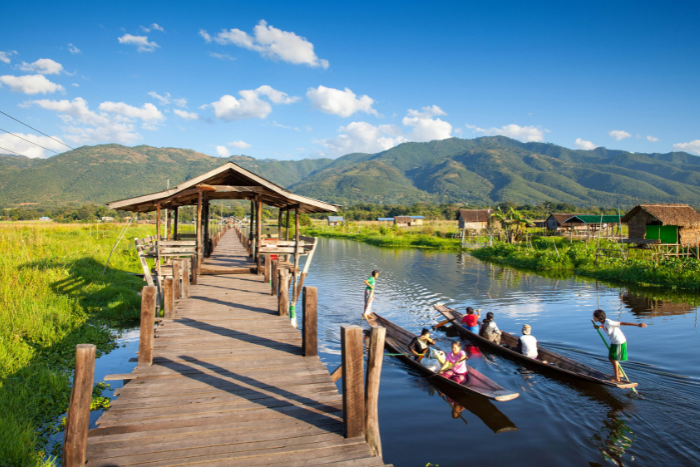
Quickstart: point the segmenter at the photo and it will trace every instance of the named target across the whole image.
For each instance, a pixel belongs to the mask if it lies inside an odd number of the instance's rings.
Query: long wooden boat
[[[555,372],[562,373],[599,384],[620,388],[635,388],[639,383],[625,381],[619,382],[614,381],[612,376],[602,372],[547,349],[538,344],[538,359],[532,359],[516,351],[519,338],[502,330],[501,344],[496,344],[481,336],[468,330],[461,322],[464,315],[443,305],[434,305],[435,309],[452,322],[453,326],[461,336],[484,347],[516,360],[524,361],[538,368],[546,368]]]
[[[417,336],[374,313],[371,318],[367,320],[370,325],[386,327],[385,347],[393,353],[400,354],[396,357],[421,373],[461,391],[477,394],[496,401],[508,401],[517,398],[520,394],[508,390],[497,384],[473,368],[468,367],[468,381],[464,384],[460,384],[442,376],[422,365],[413,358],[402,354],[411,354],[408,347],[412,339]]]

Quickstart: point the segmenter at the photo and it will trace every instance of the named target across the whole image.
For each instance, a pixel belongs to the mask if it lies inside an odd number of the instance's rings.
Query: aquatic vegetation
[[[419,231],[412,231],[384,226],[376,228],[363,227],[350,232],[339,229],[327,230],[313,228],[301,229],[304,235],[319,237],[347,239],[364,242],[378,247],[399,248],[417,248],[447,250],[458,251],[462,249],[459,238],[445,238],[446,234],[433,231],[432,227],[425,226]]]
[[[55,465],[45,450],[47,436],[61,429],[61,415],[66,411],[70,395],[70,384],[76,345],[80,343],[96,344],[98,356],[113,349],[115,336],[113,329],[121,324],[133,324],[139,315],[140,300],[137,293],[143,285],[142,280],[126,271],[140,272],[140,265],[133,251],[133,237],[152,234],[153,226],[132,226],[118,245],[103,278],[102,271],[107,257],[122,227],[114,225],[101,225],[98,236],[96,226],[84,225],[59,226],[48,224],[19,226],[0,225],[0,310],[0,383],[0,465]],[[100,394],[104,388],[97,385],[93,399],[93,408],[106,408],[110,402]]]

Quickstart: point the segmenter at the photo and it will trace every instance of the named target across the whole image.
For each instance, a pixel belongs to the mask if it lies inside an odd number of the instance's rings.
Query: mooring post
[[[183,298],[189,298],[190,273],[190,262],[187,260],[182,260],[182,281],[183,279],[182,286],[183,284],[182,290],[182,294]]]
[[[265,283],[270,283],[271,266],[270,263],[270,255],[260,255],[263,257],[264,261],[264,279]]]
[[[386,328],[383,327],[371,326],[370,339],[368,354],[367,375],[367,380],[365,396],[365,436],[371,450],[373,456],[382,456],[382,451],[378,419],[378,399],[382,365],[383,361]]]
[[[317,347],[317,288],[308,286],[303,288],[302,302],[303,314],[302,318],[303,322],[303,326],[302,345],[305,357],[318,356]]]
[[[288,269],[284,268],[279,271],[279,285],[280,285],[278,301],[278,312],[280,316],[288,316],[289,308],[289,274]]]
[[[274,295],[273,296],[277,294],[278,284],[278,260],[275,260],[271,262],[271,295]]]
[[[173,290],[174,300],[179,300],[181,297],[181,275],[180,260],[172,260],[173,284]]]
[[[355,325],[343,325],[341,329],[342,388],[343,394],[343,411],[344,433],[346,438],[352,438],[362,436],[365,430],[364,370],[362,327]]]
[[[152,361],[154,333],[154,326],[157,290],[156,286],[145,286],[142,290],[141,317],[140,324],[140,332],[138,358],[138,366],[148,366],[152,365]]]
[[[190,256],[191,260],[191,284],[193,285],[197,285],[197,276],[199,272],[197,268],[197,255]]]
[[[173,282],[173,278],[164,278],[164,314],[165,318],[172,318],[174,310],[174,299]]]
[[[86,449],[90,415],[90,409],[93,389],[96,348],[93,344],[78,344],[76,348],[76,356],[75,371],[64,435],[63,452],[63,467],[84,467],[86,460]]]

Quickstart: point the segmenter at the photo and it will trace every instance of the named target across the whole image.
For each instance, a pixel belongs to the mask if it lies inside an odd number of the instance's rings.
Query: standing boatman
[[[366,288],[364,294],[364,307],[363,318],[368,319],[372,313],[371,309],[374,296],[375,281],[379,274],[379,270],[373,270],[369,278],[365,280]]]

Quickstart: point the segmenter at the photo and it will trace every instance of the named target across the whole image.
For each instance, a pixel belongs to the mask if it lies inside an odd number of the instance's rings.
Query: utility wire
[[[46,136],[55,141],[71,149],[74,149],[63,142],[52,137],[28,125],[9,115],[4,112],[0,111],[2,114],[20,123],[29,128],[40,133],[45,136]]]
[[[2,150],[10,152],[19,156],[25,157],[27,156],[24,156],[18,153],[11,150],[0,147],[0,150]]]
[[[15,134],[3,129],[0,129],[0,131],[4,131],[4,132],[35,145],[44,149],[47,150],[51,151],[57,154],[59,154],[57,151],[44,147],[36,143],[21,137]]]

